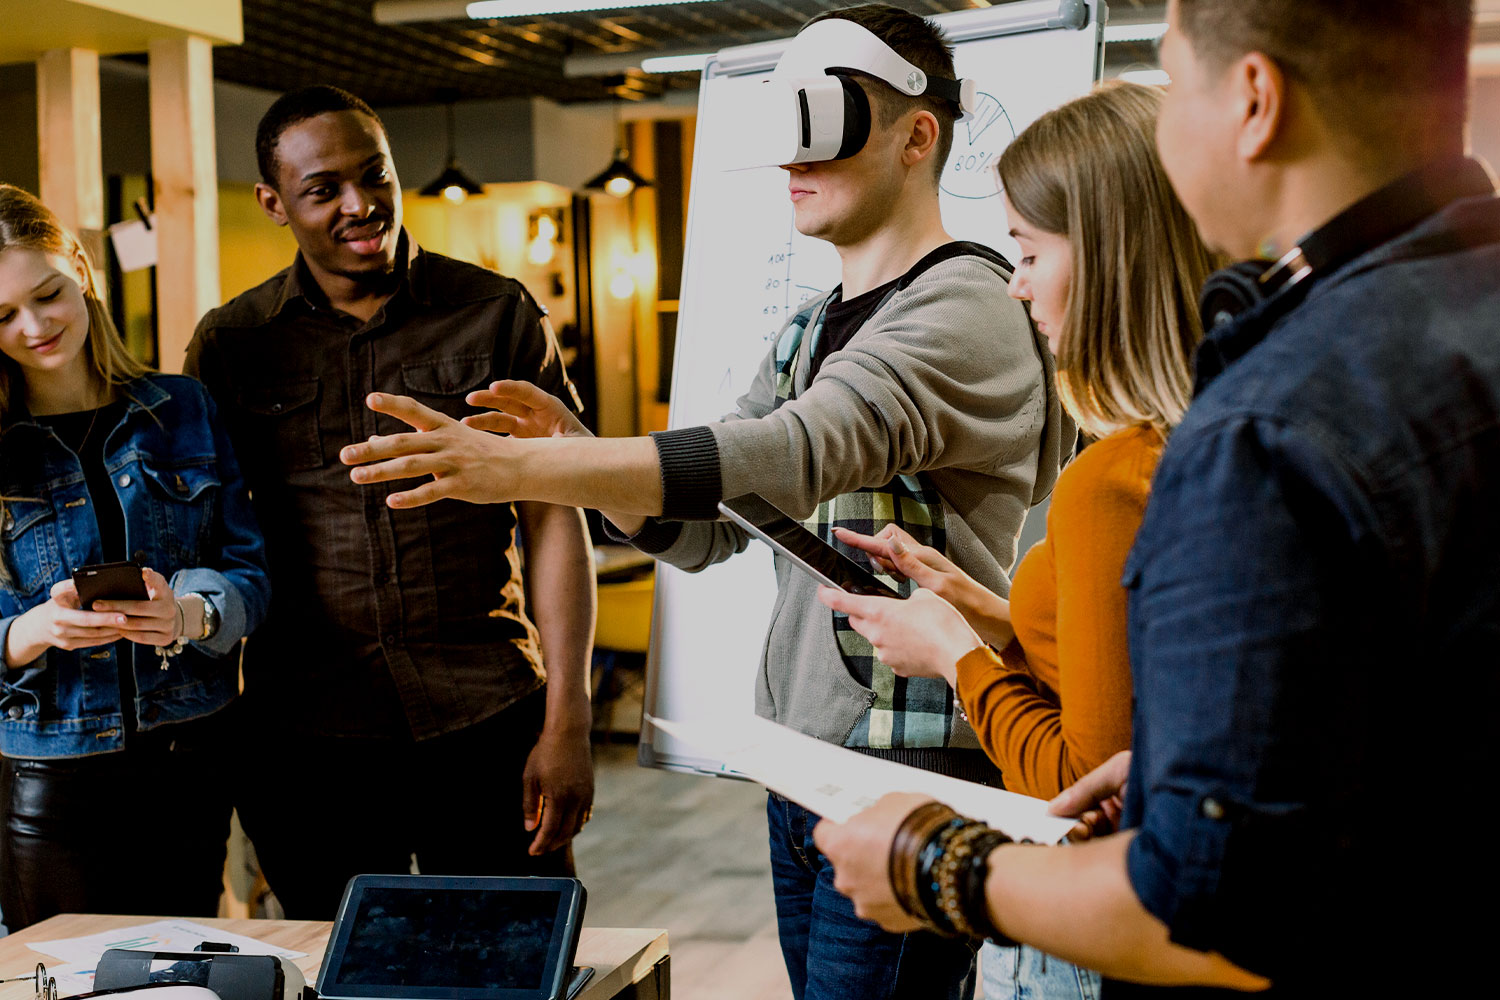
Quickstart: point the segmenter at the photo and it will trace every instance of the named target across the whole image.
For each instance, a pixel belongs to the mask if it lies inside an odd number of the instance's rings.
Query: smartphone
[[[78,596],[80,609],[92,610],[93,602],[101,600],[118,600],[145,601],[149,599],[145,585],[141,567],[131,562],[114,562],[82,566],[74,571],[72,576]]]
[[[726,500],[717,505],[721,512],[823,584],[857,595],[902,598],[901,594],[808,530],[801,524],[757,494],[750,493]]]

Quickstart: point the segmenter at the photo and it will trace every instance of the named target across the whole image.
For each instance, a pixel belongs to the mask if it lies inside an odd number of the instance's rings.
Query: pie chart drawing
[[[972,120],[955,123],[953,148],[939,184],[941,191],[952,197],[969,200],[979,200],[998,197],[999,191],[994,169],[995,162],[1015,136],[1015,129],[1009,113],[997,98],[986,92],[979,92],[976,111]]]

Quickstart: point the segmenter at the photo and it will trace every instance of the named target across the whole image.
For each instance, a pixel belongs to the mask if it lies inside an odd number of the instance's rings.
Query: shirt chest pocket
[[[469,392],[486,387],[492,380],[492,357],[488,354],[473,354],[448,356],[429,360],[402,363],[402,383],[407,392],[425,405],[453,417],[461,417],[475,412],[475,408],[466,402],[465,397]]]
[[[238,403],[245,416],[247,433],[241,437],[248,443],[245,456],[266,472],[307,470],[320,468],[323,464],[319,411],[320,379],[312,378],[300,380],[282,380],[273,385],[242,387],[237,394]]]
[[[193,566],[201,562],[199,554],[209,549],[217,516],[221,484],[215,469],[206,465],[162,467],[146,462],[141,466],[151,502],[153,522],[157,529],[156,545],[167,554],[174,566]]]
[[[56,518],[51,503],[26,499],[8,499],[4,503],[0,519],[0,541],[3,545],[5,574],[0,574],[0,589],[24,605],[20,610],[39,602],[31,599],[44,592],[62,572],[62,562],[56,538]]]

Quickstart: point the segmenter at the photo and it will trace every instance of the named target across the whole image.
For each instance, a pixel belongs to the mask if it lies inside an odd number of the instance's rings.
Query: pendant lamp
[[[586,189],[601,190],[614,197],[623,199],[640,187],[650,187],[653,183],[633,169],[628,162],[628,150],[620,145],[615,151],[613,159],[607,167],[584,185]],[[618,136],[620,128],[618,105],[617,101],[612,105],[614,133]]]
[[[602,190],[617,198],[624,198],[637,188],[652,186],[652,182],[642,176],[627,163],[628,150],[620,148],[615,151],[614,159],[602,172],[586,183],[585,187],[589,189]]]
[[[455,147],[454,104],[450,101],[446,107],[447,139],[447,158],[445,168],[435,179],[420,189],[419,195],[425,197],[442,197],[454,204],[462,203],[469,195],[483,195],[484,188],[463,172],[458,166]]]

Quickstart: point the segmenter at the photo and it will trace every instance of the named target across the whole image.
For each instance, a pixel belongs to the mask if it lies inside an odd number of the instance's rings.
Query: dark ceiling
[[[613,96],[637,98],[659,96],[667,90],[696,88],[696,74],[565,76],[565,57],[643,51],[704,51],[791,34],[812,15],[849,4],[850,0],[729,0],[530,18],[480,20],[458,19],[382,25],[372,19],[373,0],[243,0],[244,44],[215,49],[215,75],[221,79],[280,92],[317,82],[343,86],[379,106],[542,95],[560,101],[598,100]],[[901,6],[924,14],[986,6],[981,0],[895,0]],[[1110,6],[1116,14],[1163,6],[1152,0],[1117,0]]]

